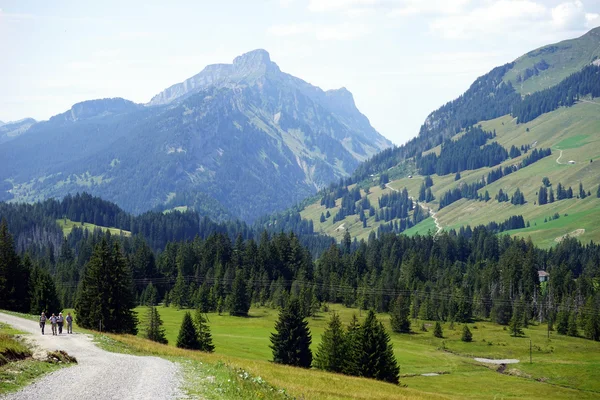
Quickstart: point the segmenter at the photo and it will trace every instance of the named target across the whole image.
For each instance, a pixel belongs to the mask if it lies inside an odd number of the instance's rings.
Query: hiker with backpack
[[[72,334],[72,328],[73,318],[70,313],[68,313],[66,318],[67,326],[67,332],[68,334]]]
[[[57,335],[57,318],[53,312],[50,318],[51,325],[52,329],[52,333],[53,335]]]
[[[63,327],[64,321],[64,319],[62,313],[59,313],[59,316],[57,317],[58,333],[58,334],[62,334]]]
[[[47,319],[44,312],[41,312],[40,318],[39,321],[40,326],[42,335],[44,335],[44,331],[45,325]]]

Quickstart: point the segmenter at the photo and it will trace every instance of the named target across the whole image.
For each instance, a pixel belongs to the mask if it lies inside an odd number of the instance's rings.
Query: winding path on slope
[[[565,164],[560,162],[559,160],[561,159],[563,154],[563,150],[558,150],[560,151],[560,155],[559,156],[556,160],[556,164],[557,163],[561,165],[565,165]]]
[[[438,218],[435,212],[430,208],[418,202],[417,202],[423,210],[427,211],[430,214],[434,221],[437,229],[436,235],[440,234],[443,229],[441,225],[438,220]],[[394,188],[388,183],[384,185],[389,189],[396,192],[400,192],[398,190]],[[416,200],[412,197],[408,196],[414,201]]]
[[[84,334],[64,334],[52,337],[50,327],[46,326],[46,335],[42,336],[37,322],[6,314],[0,312],[0,322],[8,324],[17,329],[28,333],[22,337],[42,351],[62,350],[77,358],[78,364],[55,371],[17,392],[1,396],[1,400],[26,399],[41,399],[51,397],[64,397],[60,394],[53,392],[52,388],[59,387],[62,394],[75,399],[132,399],[156,399],[163,400],[183,397],[180,391],[180,371],[177,365],[167,360],[156,357],[146,357],[112,353],[101,349],[92,342],[91,336]]]

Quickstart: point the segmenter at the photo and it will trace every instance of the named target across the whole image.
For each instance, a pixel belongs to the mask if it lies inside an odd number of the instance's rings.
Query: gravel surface
[[[96,346],[89,335],[75,333],[67,335],[65,327],[62,335],[52,337],[50,325],[46,324],[45,335],[42,336],[37,322],[5,314],[0,312],[0,321],[29,334],[24,336],[26,340],[38,347],[37,352],[52,350],[62,350],[77,358],[78,364],[57,371],[46,376],[18,392],[4,396],[0,396],[1,400],[16,399],[69,398],[78,399],[168,399],[181,398],[180,385],[180,373],[178,365],[167,360],[155,357],[145,357],[107,352]]]

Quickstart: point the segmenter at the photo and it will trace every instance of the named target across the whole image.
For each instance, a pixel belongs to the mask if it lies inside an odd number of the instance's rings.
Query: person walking
[[[68,334],[72,334],[72,328],[73,318],[70,313],[68,313],[66,318],[67,326],[67,332]]]
[[[45,325],[47,319],[44,312],[41,312],[40,318],[39,321],[40,326],[42,335],[44,335],[44,331]]]
[[[63,327],[64,323],[64,319],[62,313],[59,313],[59,316],[57,317],[58,333],[58,334],[62,334]]]
[[[52,329],[52,333],[53,335],[57,335],[57,318],[53,312],[50,318],[51,325]]]

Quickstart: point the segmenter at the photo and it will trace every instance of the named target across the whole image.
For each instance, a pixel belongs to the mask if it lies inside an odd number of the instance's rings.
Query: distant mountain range
[[[209,65],[198,74],[161,92],[144,105],[119,98],[85,101],[74,105],[70,110],[39,123],[32,121],[0,126],[0,200],[31,201],[85,191],[115,202],[128,211],[138,213],[151,209],[193,208],[216,219],[236,217],[251,221],[261,215],[286,208],[339,178],[349,176],[360,162],[391,146],[390,142],[377,132],[355,105],[352,94],[344,88],[326,91],[281,71],[264,50],[255,50],[235,58],[232,64]]]
[[[26,131],[37,122],[31,118],[27,118],[17,121],[9,122],[5,123],[0,120],[0,144],[11,140],[26,132]]]

